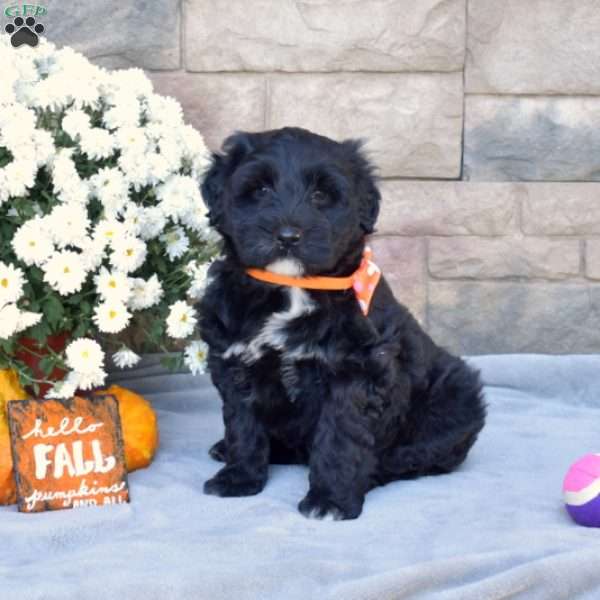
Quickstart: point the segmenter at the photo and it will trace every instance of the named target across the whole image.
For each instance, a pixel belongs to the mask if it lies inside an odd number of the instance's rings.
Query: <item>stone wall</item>
[[[397,294],[441,343],[461,353],[532,352],[600,352],[600,182],[600,141],[600,0],[182,0],[142,0],[68,3],[48,1],[47,37],[74,46],[107,67],[140,66],[149,70],[159,92],[176,96],[213,149],[234,129],[258,130],[292,124],[307,127],[336,138],[367,137],[367,149],[380,168],[384,201],[377,235],[373,240],[376,256]]]

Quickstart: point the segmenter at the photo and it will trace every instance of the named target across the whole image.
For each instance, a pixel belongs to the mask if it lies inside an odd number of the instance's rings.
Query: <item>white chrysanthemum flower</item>
[[[174,260],[179,258],[185,254],[189,248],[189,240],[183,228],[178,226],[171,229],[158,238],[166,245],[165,251],[170,259]]]
[[[91,160],[97,160],[110,158],[114,154],[115,148],[115,143],[113,135],[109,132],[100,128],[93,128],[86,131],[81,134],[79,144],[82,151]]]
[[[62,121],[62,127],[67,134],[74,140],[88,131],[91,127],[90,116],[82,110],[72,108],[67,111]]]
[[[44,280],[54,289],[64,296],[74,293],[80,290],[87,276],[87,272],[84,268],[83,263],[79,254],[68,250],[55,252],[42,267],[44,271]]]
[[[39,323],[42,318],[43,314],[27,311],[20,311],[18,317],[16,331],[20,332]]]
[[[165,183],[156,188],[156,195],[160,202],[160,206],[166,216],[176,223],[177,223],[189,212],[198,205],[202,205],[202,199],[197,182],[190,177],[182,175],[174,175],[168,179]]]
[[[156,206],[141,208],[140,214],[141,218],[141,223],[140,234],[143,239],[147,241],[156,238],[164,230],[167,220],[167,218],[160,207]]]
[[[110,300],[101,303],[95,307],[94,312],[93,320],[100,331],[107,333],[117,333],[122,331],[128,325],[131,318],[131,314],[124,303]]]
[[[176,301],[170,308],[170,313],[166,320],[167,326],[167,332],[169,336],[178,339],[185,338],[192,334],[197,321],[195,310],[188,304],[184,301]]]
[[[88,182],[82,180],[79,176],[72,158],[73,149],[69,149],[61,148],[52,159],[51,164],[51,168],[54,191],[62,202],[68,204],[77,204],[86,205],[90,191]]]
[[[181,221],[185,226],[204,237],[210,235],[209,231],[210,227],[206,206],[201,202],[199,202],[181,216]]]
[[[124,208],[129,198],[129,187],[125,177],[119,168],[102,168],[98,173],[90,178],[91,189],[93,194],[99,199],[104,208],[105,216],[113,217],[119,214]]]
[[[106,255],[106,243],[103,239],[86,236],[79,244],[81,251],[80,258],[81,256],[82,263],[86,271],[96,271],[103,261]]]
[[[203,374],[206,373],[208,352],[208,345],[202,341],[194,341],[185,348],[184,355],[184,362],[193,375]]]
[[[112,130],[127,127],[138,127],[140,115],[140,106],[136,96],[128,91],[119,91],[112,96],[110,102],[113,105],[105,111],[102,118],[104,124],[107,129]]]
[[[12,246],[15,253],[19,259],[29,266],[35,265],[40,267],[54,251],[54,245],[50,236],[46,233],[44,223],[41,218],[37,217],[26,222],[16,231],[12,240]]]
[[[117,147],[127,154],[134,154],[145,155],[148,147],[148,141],[143,128],[139,127],[123,127],[115,132],[114,135]]]
[[[96,226],[93,235],[94,239],[102,240],[105,245],[112,244],[115,240],[126,236],[128,233],[127,227],[121,222],[111,218],[112,219],[101,219]]]
[[[65,350],[67,366],[78,374],[92,374],[104,369],[104,353],[98,343],[94,340],[87,338],[78,338],[69,344]]]
[[[198,300],[203,296],[207,286],[208,286],[209,280],[207,273],[211,263],[206,263],[198,266],[194,271],[192,281],[188,290],[188,295],[191,299]]]
[[[117,271],[109,271],[103,266],[99,272],[94,279],[98,294],[106,301],[126,303],[132,294],[132,286],[133,282],[125,273]]]
[[[46,399],[67,399],[74,396],[79,386],[79,379],[77,375],[73,370],[67,374],[63,380],[55,383],[45,396]]]
[[[132,292],[128,304],[132,310],[143,310],[151,307],[159,303],[162,298],[164,291],[160,281],[155,273],[146,281],[141,278],[134,278],[132,281]]]
[[[20,268],[8,263],[9,264],[0,261],[0,305],[17,302],[21,297],[23,293],[23,286],[25,282],[24,272]]]
[[[180,127],[183,123],[183,111],[179,102],[175,99],[171,97],[152,94],[145,99],[145,112],[147,117],[150,122],[160,123],[175,127]]]
[[[141,359],[141,357],[128,348],[124,347],[112,355],[113,361],[118,367],[122,369],[126,368],[130,368],[136,365]]]
[[[79,204],[59,204],[53,208],[51,212],[45,218],[46,229],[52,233],[54,243],[61,249],[69,245],[79,247],[84,242],[87,237],[87,231],[90,225],[87,208]]]
[[[28,159],[22,159],[18,160],[14,160],[3,169],[7,175],[3,183],[7,197],[20,197],[26,195],[29,188],[33,187],[38,168],[34,160]]]
[[[8,339],[16,333],[19,316],[19,310],[14,303],[3,305],[0,302],[0,340]]]
[[[147,253],[147,248],[145,242],[133,236],[128,236],[116,239],[113,243],[112,248],[112,252],[110,256],[110,263],[116,269],[128,273],[132,272],[139,268],[145,261]]]
[[[141,236],[142,227],[145,216],[143,207],[131,201],[126,203],[122,211],[122,219],[129,236]]]
[[[90,373],[75,373],[76,380],[78,389],[85,390],[96,388],[104,384],[107,376],[107,373],[102,369],[98,369],[100,370]]]

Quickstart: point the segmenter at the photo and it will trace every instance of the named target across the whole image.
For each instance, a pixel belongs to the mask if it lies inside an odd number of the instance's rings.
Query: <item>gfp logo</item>
[[[36,18],[47,14],[47,9],[40,5],[26,4],[20,5],[16,4],[4,8],[4,16],[12,18],[12,22],[5,26],[5,32],[11,36],[11,45],[16,48],[25,44],[34,47],[38,45],[40,35],[44,32],[45,28],[43,24],[39,23]]]

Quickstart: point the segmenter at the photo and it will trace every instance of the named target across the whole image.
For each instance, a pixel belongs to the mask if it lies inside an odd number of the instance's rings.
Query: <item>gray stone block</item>
[[[549,94],[600,94],[600,6],[597,0],[475,0],[468,3],[468,46],[466,70],[466,90],[471,93]]]
[[[347,2],[332,0],[188,0],[185,5],[186,23],[186,68],[195,71],[394,71],[461,71],[464,62],[465,0],[366,0]]]
[[[585,260],[586,268],[586,275],[591,279],[600,280],[600,239],[586,240],[586,256]]]
[[[466,96],[465,123],[464,178],[483,181],[502,180],[557,181],[600,180],[600,98],[588,97],[538,98],[520,97]]]
[[[55,0],[47,3],[48,13],[42,21],[46,29],[44,36],[59,46],[68,45],[81,52],[101,66],[118,68],[135,66],[150,69],[175,69],[180,67],[180,0],[129,0],[125,2],[113,0],[105,0],[101,2],[59,2]]]
[[[397,300],[406,306],[421,323],[425,321],[426,294],[425,240],[418,238],[388,237],[374,236],[370,238],[369,243],[372,249],[374,262],[380,267]]]
[[[516,232],[518,228],[519,203],[525,192],[523,184],[502,183],[414,181],[383,181],[380,185],[382,196],[381,212],[377,225],[378,233],[385,234],[446,236],[461,235],[476,235],[495,236]]]
[[[526,194],[523,199],[522,217],[524,233],[534,235],[568,235],[583,236],[600,234],[600,183],[547,183],[541,182],[528,184],[524,187]]]
[[[487,279],[526,278],[563,279],[578,275],[580,270],[580,244],[578,240],[555,240],[540,238],[516,237],[507,237],[491,239],[474,237],[464,238],[432,238],[429,242],[428,264],[430,274],[435,277],[444,279],[461,278]]]
[[[271,127],[300,126],[338,140],[361,137],[367,139],[366,148],[383,176],[454,178],[460,175],[462,128],[462,78],[460,74],[371,74],[317,74],[273,75],[270,79],[271,94],[269,123]]]
[[[149,73],[159,94],[175,96],[182,105],[187,122],[195,126],[204,137],[208,147],[214,150],[219,149],[224,138],[236,130],[258,131],[264,129],[265,101],[265,81],[263,75],[243,74],[193,74],[179,72],[175,73]]]
[[[428,313],[429,332],[437,342],[455,352],[463,354],[512,353],[514,352],[558,354],[569,353],[600,353],[600,285],[571,283],[453,282],[430,282],[428,289],[429,306]]]

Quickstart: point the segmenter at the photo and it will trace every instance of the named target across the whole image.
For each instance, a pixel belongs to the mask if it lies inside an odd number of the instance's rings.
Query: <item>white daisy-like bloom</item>
[[[146,241],[153,239],[160,235],[166,226],[167,218],[160,207],[156,206],[149,207],[145,207],[140,209],[141,225],[139,234]]]
[[[103,261],[106,255],[106,243],[103,239],[86,236],[78,245],[81,250],[80,256],[85,270],[88,271],[96,271]]]
[[[19,313],[16,328],[16,332],[20,332],[39,323],[42,318],[43,314],[29,311],[22,311],[22,309]]]
[[[156,195],[160,202],[160,206],[166,216],[177,224],[193,207],[202,206],[203,202],[197,182],[190,177],[182,175],[174,175],[168,179],[165,183],[156,188]]]
[[[110,271],[103,266],[100,271],[94,278],[94,282],[98,293],[103,300],[107,301],[125,303],[128,301],[132,293],[133,280],[128,277],[126,273],[118,271]]]
[[[11,243],[17,257],[27,265],[32,267],[32,265],[41,266],[54,251],[54,245],[51,237],[45,230],[44,223],[41,218],[37,217],[24,223],[15,233]]]
[[[14,335],[17,331],[17,326],[20,312],[15,303],[5,304],[0,303],[0,340],[8,339]]]
[[[86,132],[91,128],[90,116],[82,110],[72,108],[67,110],[62,121],[62,127],[69,136],[75,140]]]
[[[176,301],[170,308],[170,313],[166,320],[167,326],[167,332],[170,337],[178,339],[186,338],[193,333],[197,321],[196,312],[191,306],[184,301]]]
[[[153,177],[152,171],[145,152],[131,151],[122,151],[121,155],[117,161],[120,168],[126,176],[128,183],[134,190],[138,191],[144,186],[150,183]]]
[[[19,267],[15,267],[13,264],[0,261],[0,305],[17,302],[21,297],[23,293],[23,286],[25,282],[25,277],[24,273]]]
[[[183,228],[178,226],[171,229],[158,238],[166,245],[165,251],[169,258],[172,260],[178,259],[186,253],[190,246],[188,238]]]
[[[198,202],[189,210],[182,215],[181,220],[185,226],[204,237],[210,235],[209,231],[211,228],[209,224],[209,219],[208,219],[206,206],[202,202]]]
[[[93,128],[86,131],[81,134],[79,144],[82,151],[91,160],[107,159],[113,155],[115,150],[115,143],[113,135],[109,132],[100,128]]]
[[[204,374],[207,368],[208,346],[205,342],[199,340],[193,342],[186,347],[184,353],[184,362],[193,375]]]
[[[203,295],[209,282],[209,279],[207,275],[211,263],[205,263],[203,264],[195,264],[191,267],[190,272],[192,279],[188,292],[188,296],[192,299],[196,300],[200,299]]]
[[[112,355],[113,362],[121,369],[130,368],[136,365],[141,359],[141,357],[128,348],[124,347]]]
[[[144,219],[144,208],[136,203],[128,201],[122,210],[122,215],[123,223],[127,231],[127,235],[132,236],[141,237],[141,233]]]
[[[66,359],[66,363],[69,368],[79,374],[92,374],[104,369],[104,361],[105,355],[100,345],[95,340],[88,338],[78,338],[67,345],[65,351]]]
[[[128,154],[139,154],[144,156],[148,148],[148,140],[142,127],[123,127],[116,131],[114,135],[117,148]]]
[[[175,99],[171,97],[152,94],[145,99],[145,113],[149,121],[164,124],[170,126],[177,127],[183,125],[183,111],[179,102]]]
[[[92,194],[98,198],[104,207],[105,215],[113,217],[119,214],[124,208],[129,198],[129,187],[125,177],[119,168],[110,168],[106,167],[101,169],[98,173],[90,178],[90,181]]]
[[[59,248],[63,248],[69,245],[78,247],[84,242],[87,237],[87,231],[90,226],[90,222],[87,209],[80,204],[69,203],[71,204],[60,204],[54,207],[50,213],[44,219],[46,229],[52,233],[53,241]]]
[[[79,254],[75,252],[67,250],[55,252],[42,267],[44,272],[44,281],[63,296],[67,296],[80,290],[87,276],[87,272],[84,268],[83,263]]]
[[[135,311],[147,309],[159,303],[164,293],[161,282],[155,273],[146,281],[141,278],[132,278],[132,292],[128,302],[128,306]]]
[[[113,218],[108,219],[103,219],[98,222],[94,230],[93,235],[94,239],[102,240],[105,245],[111,244],[117,239],[124,237],[129,233],[125,224]]]
[[[112,248],[112,252],[110,255],[110,263],[116,269],[128,273],[135,271],[144,263],[147,255],[147,247],[145,241],[133,236],[127,236],[125,237],[116,239],[113,243]]]
[[[93,389],[103,385],[106,381],[107,373],[102,369],[98,369],[100,370],[90,373],[75,373],[78,389],[86,390]]]
[[[37,167],[36,162],[30,159],[23,160],[14,160],[3,168],[6,174],[4,182],[7,197],[18,197],[26,195],[29,188],[33,187],[37,171]]]
[[[109,300],[101,303],[95,307],[92,319],[100,331],[107,333],[116,333],[120,332],[127,327],[131,318],[131,313],[127,310],[127,306],[122,302]]]
[[[72,159],[73,149],[69,149],[61,148],[52,159],[50,166],[51,168],[54,191],[58,196],[61,202],[73,205],[79,204],[84,205],[87,203],[90,192],[89,183],[80,178],[76,169],[74,161]]]
[[[111,105],[104,113],[102,119],[104,124],[107,129],[112,130],[127,127],[138,127],[140,115],[140,106],[136,96],[128,90],[124,91],[120,90],[113,95],[110,100]]]
[[[55,383],[45,396],[46,399],[66,399],[74,396],[79,386],[79,379],[77,375],[73,370],[64,377],[64,379]]]

